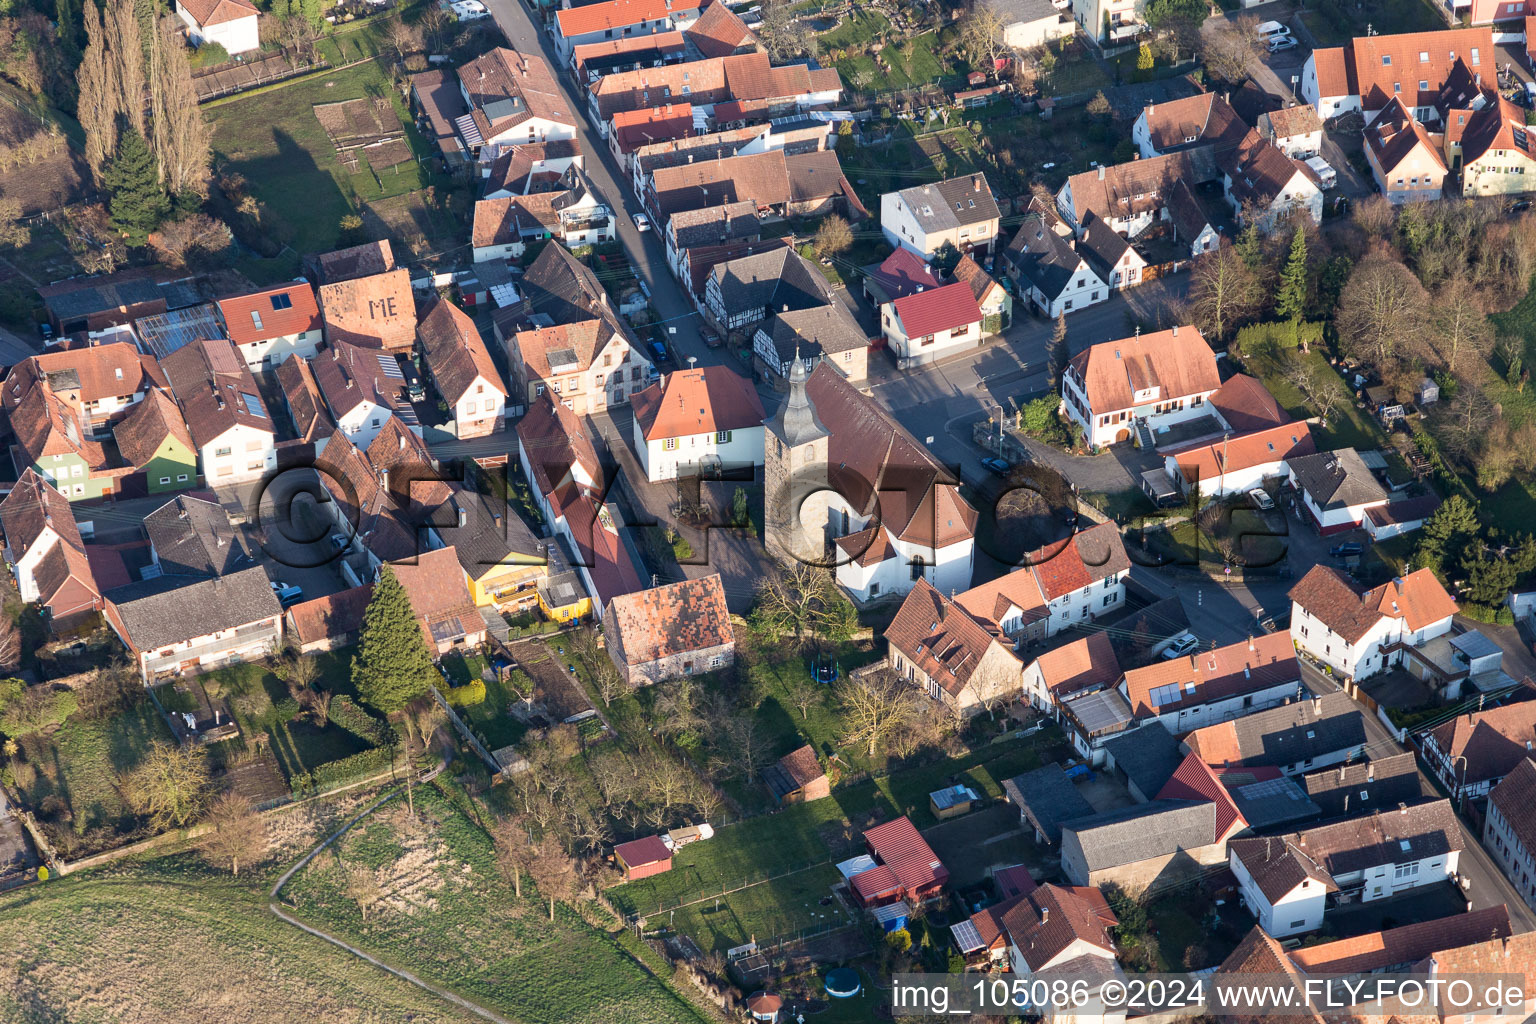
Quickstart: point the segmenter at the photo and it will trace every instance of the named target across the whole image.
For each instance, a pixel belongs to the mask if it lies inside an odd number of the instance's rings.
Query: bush
[[[383,744],[387,727],[385,723],[361,707],[348,695],[338,695],[332,699],[329,712],[329,720],[334,724],[357,737],[372,746],[378,746]]]
[[[188,62],[194,69],[211,67],[228,62],[232,58],[225,47],[218,43],[209,41],[196,48],[194,52],[188,56]]]
[[[1303,345],[1309,348],[1321,346],[1323,333],[1323,323],[1318,321],[1303,321],[1293,335],[1289,321],[1255,324],[1240,329],[1229,347],[1234,355],[1246,357],[1273,357],[1284,351],[1294,350]]]
[[[465,685],[449,688],[444,696],[448,704],[453,707],[472,707],[483,703],[486,698],[486,689],[484,681],[476,679]]]
[[[324,790],[374,776],[390,769],[394,763],[391,752],[388,748],[378,747],[318,766],[308,777],[313,790]],[[294,789],[298,790],[296,778]]]
[[[1473,602],[1463,602],[1461,606],[1461,614],[1480,622],[1497,625],[1514,625],[1514,620],[1513,612],[1507,606],[1494,606]]]

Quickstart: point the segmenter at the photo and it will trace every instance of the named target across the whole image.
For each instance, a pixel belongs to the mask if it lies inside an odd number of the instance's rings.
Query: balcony
[[[208,656],[220,656],[263,643],[275,645],[279,638],[279,632],[275,624],[264,622],[239,627],[224,637],[195,644],[189,647],[175,649],[166,654],[152,653],[145,656],[145,674],[150,675],[173,670],[186,661],[200,660]]]

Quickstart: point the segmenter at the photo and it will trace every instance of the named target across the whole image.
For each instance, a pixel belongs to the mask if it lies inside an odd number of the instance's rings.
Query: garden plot
[[[404,135],[404,130],[390,102],[386,98],[372,97],[313,106],[315,116],[335,149],[338,161],[351,173],[360,172],[362,159],[377,172],[412,160],[412,154]]]

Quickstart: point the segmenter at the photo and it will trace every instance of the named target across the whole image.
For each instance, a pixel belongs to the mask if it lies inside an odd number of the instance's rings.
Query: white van
[[[1261,42],[1267,42],[1271,39],[1278,36],[1291,36],[1291,30],[1280,22],[1271,20],[1263,22],[1257,25],[1255,31]]]

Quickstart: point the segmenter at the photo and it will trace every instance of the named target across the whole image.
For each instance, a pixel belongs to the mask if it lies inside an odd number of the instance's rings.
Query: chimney
[[[1368,772],[1367,775],[1367,782],[1374,782],[1374,760],[1367,763]],[[1341,767],[1341,777],[1342,779],[1343,770]]]
[[[1105,175],[1106,169],[1104,165],[1100,164],[1097,169],[1097,174],[1098,180],[1102,181],[1105,180]]]
[[[1044,924],[1048,922],[1049,918],[1049,907],[1041,907],[1041,923]]]
[[[1253,636],[1250,635],[1248,643],[1248,650],[1253,653],[1256,649]]]
[[[388,482],[389,472],[387,468],[383,468],[379,473],[381,489],[388,491]]]
[[[980,174],[973,177],[973,191],[979,193],[981,190],[981,178]]]
[[[1314,697],[1312,701],[1313,708],[1312,709],[1314,714],[1320,716],[1321,714],[1321,696],[1318,697]]]
[[[458,526],[462,528],[467,525],[467,512],[462,507],[458,509],[458,519],[457,517]]]
[[[788,307],[787,303],[782,305],[781,313],[788,313]]]
[[[407,443],[405,435],[402,433],[398,438],[398,442],[399,450],[405,450]]]
[[[1171,330],[1171,334],[1173,337],[1177,337],[1178,331],[1178,326],[1174,325]]]

